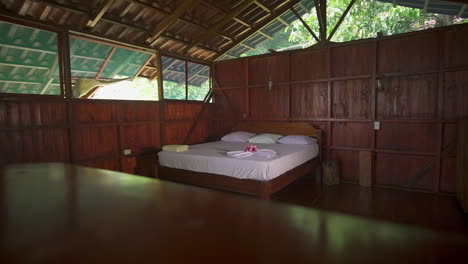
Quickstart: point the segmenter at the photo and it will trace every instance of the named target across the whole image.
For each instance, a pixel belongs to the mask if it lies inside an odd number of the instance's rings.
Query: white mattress
[[[180,152],[176,152],[162,151],[158,153],[160,165],[167,167],[229,176],[240,179],[270,180],[312,159],[318,155],[318,144],[303,145],[281,144],[256,144],[259,149],[267,148],[276,151],[277,155],[273,158],[251,157],[239,159],[228,157],[226,152],[236,150],[244,150],[247,143],[216,141],[218,142],[214,142],[195,145],[190,146],[188,151]]]

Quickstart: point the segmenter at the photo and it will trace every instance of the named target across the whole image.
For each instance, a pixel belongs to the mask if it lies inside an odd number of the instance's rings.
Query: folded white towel
[[[238,158],[244,158],[252,156],[267,158],[270,158],[276,156],[276,152],[274,150],[266,149],[261,149],[256,152],[240,151],[231,151],[227,152],[227,154],[229,157]]]
[[[254,154],[253,152],[237,151],[231,151],[227,152],[227,154],[229,157],[240,158],[249,157],[253,155]]]

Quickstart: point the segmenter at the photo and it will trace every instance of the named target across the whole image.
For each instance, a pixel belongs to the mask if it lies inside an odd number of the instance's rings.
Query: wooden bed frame
[[[161,179],[173,181],[239,193],[256,196],[262,199],[270,199],[271,195],[280,190],[299,178],[306,175],[321,165],[321,151],[322,135],[321,131],[315,128],[309,123],[264,122],[241,122],[231,130],[234,131],[245,131],[258,134],[263,133],[273,133],[287,135],[305,135],[314,137],[317,139],[319,147],[319,155],[315,158],[304,163],[271,180],[266,181],[262,181],[247,179],[239,179],[222,175],[198,172],[191,171],[166,167],[158,165],[158,174]]]

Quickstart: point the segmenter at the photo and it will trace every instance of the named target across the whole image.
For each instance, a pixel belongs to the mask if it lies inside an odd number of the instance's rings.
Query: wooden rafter
[[[272,11],[272,13],[268,20],[265,20],[259,23],[253,28],[244,32],[236,38],[236,41],[228,45],[220,52],[214,56],[212,56],[211,61],[212,61],[225,54],[230,50],[249,37],[266,26],[275,19],[280,16],[290,8],[299,2],[299,0],[288,0],[290,1],[285,1],[285,4],[284,4],[280,7]]]
[[[171,13],[163,9],[144,2],[142,2],[138,0],[124,0],[130,3],[129,4],[125,10],[121,13],[120,17],[123,17],[128,11],[127,9],[131,8],[133,5],[137,5],[144,8],[150,9],[154,11],[159,12],[166,15],[170,15]],[[187,18],[182,17],[178,17],[177,20],[187,24],[193,26],[197,27],[203,30],[207,30],[209,28],[208,27],[195,21],[188,20]],[[229,36],[225,34],[220,32],[216,32],[216,34],[220,35],[220,36],[229,40],[232,41]]]
[[[149,64],[151,60],[155,58],[155,54],[154,54],[150,56],[140,68],[134,76],[133,75],[132,81],[138,76],[141,74],[141,73],[147,66]]]
[[[115,47],[113,47],[109,54],[107,56],[105,60],[102,64],[95,77],[95,79],[99,79],[100,77],[100,76],[107,65],[110,61],[111,58],[115,52],[117,48]]]
[[[269,13],[273,12],[270,10],[272,9],[270,9],[264,5],[260,2],[256,0],[254,2],[254,3],[266,12]]]
[[[224,16],[221,20],[217,22],[201,35],[193,41],[192,41],[190,45],[187,46],[181,50],[181,53],[184,54],[207,38],[223,26],[229,22],[241,12],[249,6],[255,1],[253,0],[246,0],[239,5],[230,12]]]
[[[165,31],[180,17],[181,17],[186,10],[191,7],[195,4],[201,0],[186,0],[178,6],[170,15],[155,27],[150,38],[146,41],[152,45],[153,45],[159,36]]]
[[[39,16],[39,20],[45,20],[49,14],[51,10],[51,7],[47,5],[46,5],[41,13],[40,18]]]
[[[304,26],[317,42],[320,42],[319,38],[317,36],[312,30],[309,26],[302,18],[298,12],[293,8],[295,7],[291,7],[290,9],[293,13],[301,22]]]
[[[227,14],[229,11],[222,7],[212,2],[207,0],[203,0],[203,4],[204,3],[209,6],[225,14]],[[234,17],[233,20],[240,24],[241,24],[246,27],[250,28],[254,27],[240,18]]]
[[[349,4],[344,12],[337,23],[328,37],[327,40],[330,41],[337,30],[353,6],[356,1],[357,0],[352,0]]]
[[[124,22],[120,20],[117,20],[108,16],[104,14],[101,19],[104,21],[126,27],[132,29],[140,31],[149,36],[151,32],[145,28],[135,25]],[[87,15],[87,11],[71,6],[59,3],[54,1],[48,0],[31,0],[29,1],[43,2],[51,6],[82,14]],[[189,42],[173,37],[161,33],[161,37],[166,39],[180,43],[185,45],[189,45]],[[211,48],[206,47],[202,45],[197,45],[198,48],[215,53],[219,51]],[[110,38],[106,36],[102,36],[102,38]],[[94,35],[100,35],[95,33],[94,33]]]
[[[86,26],[90,28],[92,28],[96,26],[96,25],[107,11],[111,6],[114,2],[116,0],[102,0],[96,10],[92,15],[87,22]]]

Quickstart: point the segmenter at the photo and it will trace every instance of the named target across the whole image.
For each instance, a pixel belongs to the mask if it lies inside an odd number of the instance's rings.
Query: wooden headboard
[[[320,146],[322,142],[322,131],[316,128],[310,123],[304,123],[296,122],[298,123],[284,122],[260,122],[256,121],[254,122],[240,122],[234,127],[233,127],[232,131],[244,131],[253,133],[257,134],[264,133],[271,133],[285,135],[304,135],[313,137],[317,139]]]

